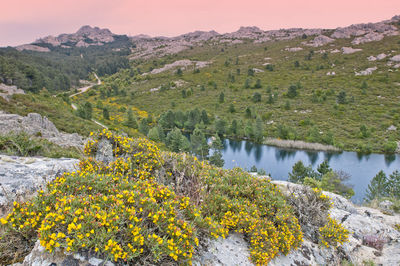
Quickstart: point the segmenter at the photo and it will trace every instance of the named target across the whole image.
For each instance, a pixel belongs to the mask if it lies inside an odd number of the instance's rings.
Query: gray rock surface
[[[384,38],[384,34],[375,32],[371,32],[367,34],[366,35],[355,38],[351,43],[356,45],[365,43],[375,41],[379,41],[383,39]]]
[[[55,126],[47,117],[43,117],[39,114],[35,113],[30,113],[24,117],[14,114],[7,114],[0,112],[0,134],[5,134],[25,132],[30,135],[35,136],[40,136],[58,145],[63,146],[67,146],[76,147],[82,149],[85,143],[84,138],[76,133],[71,134],[60,132],[58,130]]]
[[[0,216],[7,205],[18,199],[25,199],[34,194],[39,188],[44,188],[46,183],[54,179],[58,175],[64,172],[76,170],[79,160],[66,158],[57,159],[53,159],[41,157],[23,157],[0,155]]]
[[[324,192],[331,200],[333,204],[330,213],[331,217],[342,223],[342,224],[350,233],[348,242],[344,244],[336,250],[322,248],[306,239],[302,245],[298,250],[292,252],[286,256],[281,256],[274,259],[271,265],[338,265],[342,259],[346,259],[357,265],[362,265],[363,261],[370,260],[379,265],[400,265],[400,259],[400,232],[393,227],[400,222],[400,215],[386,215],[376,209],[356,206],[348,200],[341,196],[330,192]],[[367,235],[373,235],[382,237],[387,241],[381,252],[373,248],[363,245],[363,237]],[[295,184],[285,181],[274,181],[272,183],[279,185],[284,193],[288,193],[289,190],[301,185]]]
[[[362,49],[357,49],[350,47],[342,47],[341,49],[343,54],[351,54],[357,52],[362,51]]]
[[[194,257],[193,261],[193,265],[199,266],[202,265],[215,265],[222,266],[239,265],[243,266],[248,265],[253,265],[249,259],[250,254],[248,244],[245,240],[242,234],[235,233],[231,233],[226,239],[220,238],[216,240],[212,240],[208,241],[207,245]]]
[[[98,147],[95,158],[96,160],[104,163],[107,164],[114,161],[113,150],[112,144],[107,140],[106,139],[102,139],[98,144]]]
[[[23,263],[14,264],[14,266],[48,266],[52,265],[73,266],[100,266],[98,265],[107,266],[114,266],[115,264],[109,261],[105,261],[101,259],[95,257],[88,254],[83,255],[81,254],[73,254],[65,252],[58,250],[51,254],[46,252],[45,248],[40,245],[38,240],[30,254],[25,257]]]
[[[400,62],[400,55],[395,55],[397,56],[393,56],[392,58],[389,59],[392,61],[396,62]]]
[[[324,35],[320,35],[316,37],[313,40],[308,43],[306,43],[304,44],[310,46],[314,47],[317,47],[322,46],[335,41],[335,39],[330,38]]]
[[[374,72],[373,71],[377,70],[377,67],[370,67],[372,68],[368,68],[359,72],[355,72],[355,75],[358,76],[363,76],[370,75]]]
[[[101,29],[97,27],[92,27],[87,25],[80,28],[76,33],[68,34],[62,34],[56,37],[54,36],[49,36],[39,39],[33,43],[33,45],[38,44],[49,44],[53,46],[58,46],[62,45],[62,46],[67,48],[72,46],[81,47],[86,47],[92,45],[103,45],[107,43],[111,42],[115,40],[114,35],[110,30],[106,29]],[[86,41],[90,40],[90,42]]]
[[[0,97],[2,97],[7,101],[9,101],[9,97],[15,94],[25,94],[24,90],[20,89],[19,89],[15,86],[9,86],[4,84],[0,84]]]

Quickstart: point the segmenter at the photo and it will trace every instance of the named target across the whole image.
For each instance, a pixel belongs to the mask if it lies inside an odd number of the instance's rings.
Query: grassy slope
[[[380,41],[355,46],[350,44],[351,40],[337,40],[332,44],[317,48],[300,45],[303,39],[255,44],[248,42],[231,46],[209,44],[184,51],[177,55],[137,64],[133,66],[145,72],[151,68],[157,68],[167,63],[186,58],[195,60],[212,61],[212,65],[202,69],[196,74],[188,70],[180,77],[169,71],[154,75],[130,77],[127,71],[123,71],[104,80],[107,87],[115,83],[121,88],[126,88],[128,92],[135,91],[136,95],[131,99],[127,97],[118,97],[111,100],[121,106],[132,106],[156,115],[156,116],[169,109],[186,110],[197,107],[206,109],[209,113],[229,119],[245,120],[244,113],[246,107],[252,107],[257,115],[264,116],[265,121],[274,120],[273,125],[266,125],[265,135],[277,137],[276,126],[280,124],[295,128],[299,139],[306,139],[313,125],[324,134],[329,131],[334,134],[335,144],[342,145],[347,149],[355,150],[362,145],[368,145],[374,151],[381,151],[387,140],[399,139],[399,134],[385,130],[391,125],[400,126],[398,97],[400,97],[400,71],[388,72],[387,59],[373,62],[367,60],[368,56],[383,53],[395,55],[400,53],[400,36],[392,36]],[[180,79],[186,81],[185,89],[193,88],[194,94],[187,98],[182,98],[181,89],[173,89],[163,92],[150,92],[150,89]],[[344,46],[350,46],[364,50],[348,55],[327,52],[329,57],[324,59],[320,50],[339,49]],[[300,95],[292,99],[283,96],[289,86],[301,82]],[[341,105],[336,105],[337,95],[340,91],[345,91],[349,100],[352,95],[355,102]],[[355,76],[354,72],[375,66],[379,67],[371,76]],[[249,77],[253,86],[259,78],[262,84],[262,89],[244,89],[243,85]],[[319,91],[328,95],[325,101],[315,103],[311,100],[313,92]],[[268,88],[279,94],[277,101],[268,105]],[[360,127],[364,123],[367,127],[371,135],[365,139],[359,137]],[[248,68],[258,68],[266,71],[262,73],[256,73],[253,78],[247,75]],[[254,92],[259,92],[262,96],[261,103],[252,103],[251,98]],[[299,47],[304,47],[304,51],[294,52],[285,51],[285,47]],[[270,61],[274,66],[274,71],[265,70],[262,64]],[[218,103],[218,96],[223,91],[225,95],[225,103]],[[312,60],[306,60],[305,57],[311,50],[315,51]],[[228,113],[230,103],[235,105],[236,113]],[[229,72],[235,75],[235,82],[228,81]],[[363,91],[361,87],[364,80],[369,87]],[[210,85],[209,81],[217,82],[217,90]],[[327,76],[326,72],[336,71],[336,76]],[[290,104],[290,111],[283,108],[288,100]],[[91,101],[96,102],[100,97],[92,95]],[[300,67],[294,67],[294,61],[299,61]],[[207,86],[205,91],[200,90],[200,85]],[[312,110],[307,115],[299,111]],[[113,113],[117,113],[118,109],[110,107]],[[304,125],[303,120],[309,120],[309,124]],[[241,75],[235,74],[240,67]],[[230,61],[229,65],[225,66],[225,61]],[[268,56],[272,60],[264,60]],[[240,59],[236,66],[236,58]],[[175,107],[170,107],[174,101]],[[83,98],[88,99],[86,94]]]
[[[10,101],[7,101],[0,97],[0,109],[8,113],[15,113],[24,116],[31,112],[35,112],[47,117],[52,121],[59,130],[70,133],[77,133],[81,135],[89,135],[90,132],[99,129],[100,127],[91,121],[83,119],[74,115],[73,111],[70,105],[64,101],[59,97],[53,97],[46,93],[39,94],[14,95]]]

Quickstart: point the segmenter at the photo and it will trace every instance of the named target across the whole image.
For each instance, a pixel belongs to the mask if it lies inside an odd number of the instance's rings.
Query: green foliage
[[[337,96],[337,103],[340,104],[346,104],[347,102],[346,93],[345,91],[341,91]]]
[[[80,117],[84,119],[91,120],[92,118],[92,112],[93,112],[91,103],[89,102],[85,102],[85,104],[79,106],[76,112],[76,114]]]
[[[128,109],[127,114],[127,118],[125,122],[123,123],[128,127],[136,129],[138,128],[138,124],[136,118],[133,114],[132,110],[130,109]]]
[[[148,122],[147,120],[143,118],[140,122],[139,125],[139,133],[140,131],[143,135],[147,136],[147,135],[149,131],[149,127]]]
[[[254,103],[261,102],[261,94],[257,92],[255,92],[252,97],[252,100]]]
[[[41,156],[53,158],[59,158],[63,157],[70,158],[81,158],[82,154],[78,148],[70,147],[61,147],[45,139],[38,137],[34,137],[22,132],[23,133],[14,134],[0,135],[0,153],[27,157],[30,156]]]
[[[379,171],[377,175],[373,178],[368,186],[365,199],[368,201],[370,201],[376,198],[381,198],[387,195],[387,178],[385,173],[381,170],[382,171]]]
[[[224,94],[222,91],[219,96],[219,102],[222,103],[224,102]]]
[[[177,128],[175,128],[167,134],[166,139],[166,144],[170,150],[174,151],[175,152],[189,151],[190,149],[190,144],[188,140],[185,136],[183,136],[181,132],[182,131]]]
[[[203,132],[197,127],[196,127],[190,137],[191,147],[191,151],[202,160],[206,158],[208,156],[209,150],[209,146],[208,146],[206,138]]]
[[[394,153],[396,151],[397,147],[397,143],[394,141],[387,141],[384,145],[384,147],[383,148],[386,153]]]
[[[374,200],[382,201],[386,198],[393,198],[399,200],[400,198],[400,172],[397,170],[395,171],[387,177],[385,173],[381,170],[371,181],[367,188],[365,200],[368,202],[372,202]]]
[[[289,86],[287,93],[287,97],[291,98],[295,98],[298,94],[297,90],[298,88],[298,86],[297,85],[293,85],[293,84]]]
[[[107,108],[103,108],[103,118],[107,120],[109,120],[110,119],[109,112]]]

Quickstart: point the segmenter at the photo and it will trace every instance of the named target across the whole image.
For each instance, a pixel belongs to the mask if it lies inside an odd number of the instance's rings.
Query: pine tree
[[[389,176],[387,184],[388,186],[387,190],[390,195],[398,199],[400,199],[400,174],[399,170],[396,170],[390,175]]]
[[[127,115],[127,119],[124,124],[128,127],[136,129],[138,128],[138,126],[136,118],[135,118],[131,109],[128,109]]]
[[[197,127],[196,127],[190,137],[191,141],[191,149],[193,153],[202,159],[206,158],[208,155],[209,151],[209,147],[206,140],[204,133]]]
[[[109,120],[110,119],[109,114],[109,112],[107,108],[103,108],[103,118],[107,120]]]
[[[143,118],[140,122],[139,127],[139,133],[140,131],[143,135],[147,136],[149,129],[149,127],[146,119]]]
[[[262,120],[260,117],[257,117],[255,126],[254,135],[255,141],[261,143],[263,139],[263,135],[264,127]]]
[[[374,199],[378,198],[378,199],[383,197],[387,195],[387,187],[388,187],[386,174],[381,170],[371,181],[366,191],[366,195],[365,199],[368,203]]]
[[[214,137],[211,148],[213,149],[213,153],[210,157],[209,159],[210,163],[216,166],[221,167],[224,165],[224,161],[222,157],[222,153],[223,145],[220,138],[219,137],[217,133]]]

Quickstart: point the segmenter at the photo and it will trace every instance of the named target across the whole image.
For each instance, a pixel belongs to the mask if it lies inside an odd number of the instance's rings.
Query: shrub
[[[123,264],[170,264],[174,263],[191,264],[191,258],[200,236],[215,237],[224,237],[232,230],[244,233],[250,241],[251,260],[257,264],[266,264],[279,253],[288,254],[290,250],[299,246],[302,240],[302,233],[297,219],[278,188],[267,180],[254,177],[240,169],[224,170],[209,165],[191,156],[160,151],[156,145],[146,139],[134,139],[118,136],[106,130],[92,136],[84,150],[89,157],[95,155],[100,140],[107,140],[112,144],[115,161],[108,164],[96,161],[90,157],[81,162],[79,171],[63,174],[47,185],[47,191],[39,191],[38,195],[26,203],[14,203],[14,209],[7,217],[1,220],[1,229],[7,231],[2,241],[15,232],[23,239],[32,244],[38,237],[42,245],[51,253],[57,248],[72,252],[91,252],[97,256]]]
[[[312,189],[306,186],[302,186],[289,190],[290,194],[288,198],[289,202],[294,208],[295,214],[298,219],[304,234],[308,236],[314,243],[318,243],[326,247],[336,247],[340,244],[342,244],[347,241],[349,232],[336,221],[329,216],[329,210],[332,204],[331,203],[330,198],[323,194],[321,190],[316,188]]]
[[[384,144],[384,152],[389,153],[394,153],[396,151],[397,147],[397,143],[394,141],[389,141]]]

